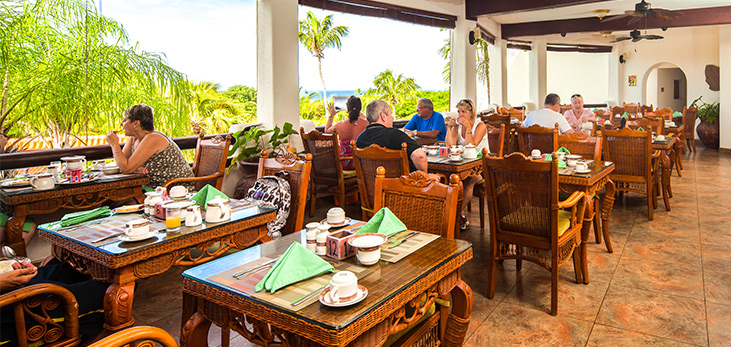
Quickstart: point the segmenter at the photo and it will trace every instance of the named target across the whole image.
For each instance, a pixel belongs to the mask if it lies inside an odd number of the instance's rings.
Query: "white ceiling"
[[[611,10],[610,15],[617,15],[622,14],[627,10],[634,10],[634,5],[642,0],[615,0],[574,6],[534,11],[506,14],[493,16],[489,17],[496,22],[502,24],[568,19],[580,18],[593,16],[592,11],[596,9],[607,9]],[[731,5],[731,1],[727,0],[646,0],[654,8],[660,8],[672,10],[725,6]]]

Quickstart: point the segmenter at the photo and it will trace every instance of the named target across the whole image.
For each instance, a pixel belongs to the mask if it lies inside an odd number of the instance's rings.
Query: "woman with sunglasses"
[[[564,116],[575,131],[582,131],[582,123],[588,122],[592,122],[596,121],[596,117],[592,111],[583,108],[584,104],[583,97],[579,94],[573,94],[571,98],[572,109],[565,111]]]
[[[447,146],[456,145],[464,145],[471,144],[475,146],[478,153],[480,153],[484,147],[489,150],[487,134],[487,129],[484,123],[480,121],[476,121],[476,115],[474,111],[474,105],[472,101],[468,99],[463,99],[458,102],[456,106],[459,116],[455,119],[453,118],[449,120],[447,133],[445,143]],[[466,178],[463,182],[463,204],[462,219],[460,225],[461,230],[465,230],[469,223],[464,214],[464,210],[471,199],[473,194],[474,185],[483,179],[481,175]]]

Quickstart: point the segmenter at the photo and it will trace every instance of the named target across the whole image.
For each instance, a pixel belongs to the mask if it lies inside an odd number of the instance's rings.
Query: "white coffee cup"
[[[438,146],[429,146],[427,147],[428,153],[428,155],[435,156],[438,154],[439,148]]]
[[[456,161],[462,160],[461,159],[461,154],[459,153],[450,153],[449,156],[449,160]]]
[[[135,219],[125,223],[126,227],[124,231],[126,235],[132,238],[139,237],[148,233],[149,231],[149,226],[150,222],[145,219]]]
[[[169,194],[170,197],[175,199],[176,198],[185,198],[188,193],[188,191],[186,187],[182,186],[175,186],[170,189]]]
[[[572,166],[576,166],[579,158],[580,160],[582,156],[578,155],[567,155],[566,158],[566,164],[571,167]]]
[[[583,162],[577,162],[576,165],[576,171],[586,171],[588,170],[588,166],[587,163]]]
[[[660,141],[664,141],[666,139],[664,135],[657,135],[656,140]]]
[[[53,188],[55,184],[53,177],[53,175],[49,173],[39,174],[33,177],[29,181],[30,185],[36,190],[43,190]]]
[[[341,299],[349,301],[356,297],[358,289],[357,278],[353,272],[349,271],[341,271],[334,274],[330,282],[330,289],[327,295],[327,299],[332,303],[339,303]]]
[[[105,166],[106,165],[106,161],[103,159],[99,159],[101,160],[96,160],[92,161],[92,168],[95,170],[102,170]]]
[[[327,213],[327,223],[330,224],[339,224],[344,222],[345,220],[345,213],[343,209],[339,207],[334,207],[336,208],[331,208]]]
[[[540,159],[541,155],[541,151],[538,149],[533,149],[531,152],[531,158],[534,159]]]

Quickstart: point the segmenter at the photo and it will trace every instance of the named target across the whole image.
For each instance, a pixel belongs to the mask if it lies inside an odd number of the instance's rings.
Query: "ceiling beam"
[[[673,21],[664,21],[653,16],[632,25],[627,25],[628,19],[618,20],[607,22],[602,22],[596,17],[562,20],[508,24],[501,25],[502,38],[507,39],[526,36],[536,36],[565,33],[616,31],[628,31],[636,29],[652,29],[666,27],[681,27],[713,25],[731,24],[731,6],[678,10],[682,15]]]
[[[517,12],[531,11],[556,8],[577,5],[600,2],[610,0],[514,0],[510,1],[504,0],[466,0],[466,15],[467,19],[474,20],[483,15],[493,15]]]

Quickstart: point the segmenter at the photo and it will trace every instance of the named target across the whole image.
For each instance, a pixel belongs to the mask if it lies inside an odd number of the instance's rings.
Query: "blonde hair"
[[[474,111],[474,105],[472,101],[468,99],[461,99],[456,105],[457,108],[461,108],[465,111],[467,111],[471,113],[471,120],[473,120],[476,118],[476,114]]]

